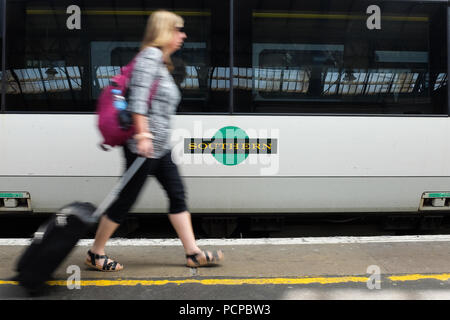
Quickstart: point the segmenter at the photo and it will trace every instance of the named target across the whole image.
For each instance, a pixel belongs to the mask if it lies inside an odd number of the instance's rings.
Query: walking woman
[[[129,88],[129,109],[132,113],[136,134],[123,148],[127,169],[139,155],[147,158],[143,165],[120,194],[118,199],[107,211],[100,221],[93,246],[88,252],[86,264],[97,270],[104,271],[119,271],[123,269],[122,265],[105,255],[105,245],[135,202],[146,180],[148,175],[154,175],[165,190],[170,202],[169,219],[183,245],[186,255],[186,265],[190,267],[205,266],[223,261],[223,251],[202,251],[196,244],[190,214],[186,206],[184,188],[177,167],[171,159],[170,136],[170,117],[175,114],[178,105],[181,99],[180,93],[170,73],[174,69],[170,56],[181,47],[187,35],[183,32],[184,22],[181,17],[169,11],[160,10],[153,13],[148,20],[144,38],[133,70]],[[148,101],[151,89],[157,80],[157,88],[149,108]]]

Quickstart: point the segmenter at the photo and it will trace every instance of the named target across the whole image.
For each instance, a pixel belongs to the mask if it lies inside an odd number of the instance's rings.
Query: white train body
[[[172,125],[173,159],[178,165],[184,180],[189,210],[194,213],[235,215],[246,214],[325,213],[393,213],[450,212],[450,119],[448,86],[450,30],[448,1],[438,0],[310,1],[302,0],[254,1],[186,1],[162,4],[183,17],[187,36],[184,46],[172,56],[174,80],[181,90],[182,99]],[[72,201],[84,201],[99,204],[124,171],[124,165],[120,147],[106,153],[97,146],[102,140],[96,124],[95,105],[101,90],[139,51],[148,16],[162,5],[154,1],[114,1],[92,0],[54,1],[0,0],[1,81],[0,128],[0,212],[52,212]],[[134,207],[133,212],[167,212],[167,198],[155,179],[150,179]]]
[[[424,192],[446,192],[450,185],[450,120],[446,117],[363,117],[343,116],[339,117],[321,116],[187,116],[174,116],[172,141],[174,159],[178,164],[185,183],[189,208],[194,213],[262,213],[343,212],[418,212]],[[80,200],[98,204],[112,187],[123,171],[123,161],[120,147],[106,153],[98,147],[101,137],[96,127],[96,115],[0,114],[0,143],[2,150],[0,161],[0,192],[28,192],[31,198],[31,209],[36,212],[53,211],[71,201]],[[183,149],[183,138],[211,137],[219,128],[235,125],[247,132],[250,138],[278,138],[278,149],[276,154],[265,155],[251,154],[242,162],[236,165],[224,165],[209,154],[184,154]],[[167,202],[164,192],[155,179],[150,178],[133,211],[138,212],[166,212]]]

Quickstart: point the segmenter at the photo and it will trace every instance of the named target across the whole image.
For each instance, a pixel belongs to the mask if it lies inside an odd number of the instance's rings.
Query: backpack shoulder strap
[[[157,73],[153,82],[150,89],[150,93],[148,102],[148,106],[149,110],[151,106],[151,102],[155,95],[157,91],[159,84],[160,81],[162,77],[160,74],[161,68],[160,66],[157,71]]]

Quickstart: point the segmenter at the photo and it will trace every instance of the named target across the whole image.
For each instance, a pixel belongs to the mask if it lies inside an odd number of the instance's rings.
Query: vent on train
[[[29,192],[0,192],[0,211],[9,211],[7,212],[16,211],[31,211],[31,197]]]
[[[450,210],[450,192],[423,192],[419,208],[419,211],[441,211]]]

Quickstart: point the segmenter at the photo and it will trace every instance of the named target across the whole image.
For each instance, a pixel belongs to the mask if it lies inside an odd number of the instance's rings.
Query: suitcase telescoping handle
[[[86,223],[90,224],[94,224],[98,221],[100,217],[113,203],[116,200],[120,193],[130,180],[136,173],[145,161],[147,159],[144,157],[138,157],[124,174],[119,181],[110,192],[107,196],[98,207],[91,216],[87,217],[79,217]],[[34,234],[33,241],[37,244],[41,242],[47,229],[51,222],[41,225],[38,230]],[[66,225],[66,216],[67,212],[62,212],[57,214],[56,215],[56,223],[59,225]]]
[[[118,197],[120,193],[130,180],[136,173],[142,165],[146,160],[148,158],[139,156],[124,174],[119,181],[106,197],[101,203],[91,216],[92,222],[96,222],[101,216],[113,203]]]

